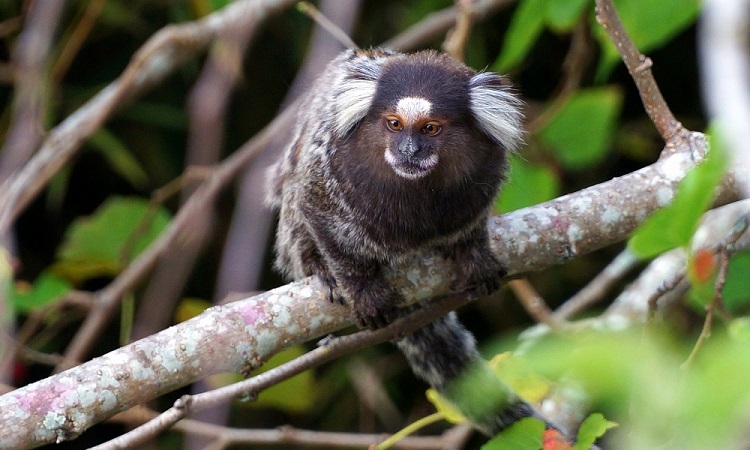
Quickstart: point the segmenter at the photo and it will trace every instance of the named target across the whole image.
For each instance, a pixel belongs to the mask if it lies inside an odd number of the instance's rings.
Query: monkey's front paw
[[[469,286],[475,286],[478,296],[486,296],[490,295],[499,289],[502,284],[502,278],[506,275],[507,271],[501,267],[496,270],[490,272],[486,274],[479,274],[469,278]]]
[[[361,287],[354,295],[353,302],[354,312],[361,326],[371,329],[376,329],[384,327],[394,320],[397,316],[397,312],[395,306],[402,302],[401,298],[392,288],[385,286],[370,285]]]
[[[478,296],[486,296],[490,295],[499,289],[503,283],[503,278],[507,273],[504,267],[493,257],[485,259],[482,261],[473,261],[461,266],[463,276],[450,287],[457,292],[471,288],[475,290]]]
[[[335,278],[329,274],[325,273],[318,273],[317,275],[323,284],[327,289],[327,294],[328,300],[332,303],[338,303],[343,305],[347,304],[345,298],[341,293],[339,289]]]

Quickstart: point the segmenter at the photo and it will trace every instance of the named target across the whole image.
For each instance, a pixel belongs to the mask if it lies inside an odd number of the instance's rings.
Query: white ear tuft
[[[337,135],[342,136],[349,132],[357,123],[365,117],[372,103],[377,87],[377,83],[385,57],[376,57],[360,56],[349,62],[346,74],[334,94],[334,127]]]
[[[522,103],[503,82],[502,78],[495,73],[485,72],[473,76],[469,82],[470,98],[470,108],[480,129],[492,139],[501,145],[507,150],[512,152],[516,150],[523,140],[522,120],[523,116],[521,109]]]

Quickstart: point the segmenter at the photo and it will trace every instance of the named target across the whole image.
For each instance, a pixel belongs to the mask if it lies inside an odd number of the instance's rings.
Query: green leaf
[[[540,132],[539,136],[546,146],[548,146],[564,166],[571,169],[584,169],[601,161],[605,156],[611,144],[613,134],[622,103],[622,95],[619,89],[612,87],[606,87],[577,91],[549,121]]]
[[[750,251],[744,251],[733,254],[730,260],[729,265],[726,282],[723,289],[722,303],[729,309],[734,311],[750,306],[750,277],[746,276],[750,273]]]
[[[186,321],[197,316],[213,305],[210,301],[204,299],[191,297],[187,297],[180,300],[176,308],[174,315],[174,320],[178,323]]]
[[[560,192],[560,182],[555,172],[545,165],[532,164],[518,157],[512,157],[510,161],[509,176],[496,202],[496,210],[505,213],[544,202],[557,197]]]
[[[619,16],[625,28],[640,52],[647,53],[663,45],[694,22],[700,9],[700,0],[616,0],[614,3]],[[604,29],[598,25],[594,25],[594,34],[602,49],[602,56],[598,67],[596,76],[597,80],[603,80],[608,76],[612,69],[620,60],[617,50]]]
[[[14,287],[11,293],[11,300],[16,311],[23,313],[32,311],[46,306],[52,303],[72,290],[72,285],[64,279],[48,271],[41,273],[32,285],[22,282],[17,282]]]
[[[671,204],[657,211],[637,228],[633,233],[628,243],[628,248],[638,256],[644,259],[652,258],[673,248],[687,245],[696,229],[699,219],[712,202],[715,188],[721,180],[727,163],[727,157],[717,138],[709,136],[711,149],[703,162],[690,170],[680,184],[674,199]]]
[[[589,0],[552,0],[547,3],[545,20],[548,26],[554,30],[560,32],[571,30],[578,20],[589,3]]]
[[[503,431],[481,447],[481,450],[539,450],[542,445],[542,440],[545,429],[545,425],[541,420],[529,417],[519,420]]]
[[[728,335],[734,340],[745,344],[750,343],[750,318],[746,317],[741,317],[731,321],[728,326]]]
[[[426,397],[435,407],[438,412],[441,413],[443,418],[447,421],[454,424],[463,423],[467,422],[467,420],[455,406],[449,401],[445,397],[441,396],[437,390],[431,388],[426,391]]]
[[[100,129],[90,137],[90,145],[103,156],[111,168],[136,188],[144,189],[148,184],[148,178],[145,172],[141,167],[139,163],[130,152],[125,144],[115,135],[106,129]]]
[[[113,197],[108,200],[90,217],[76,219],[68,229],[63,243],[57,253],[58,262],[54,266],[56,271],[65,275],[68,280],[81,281],[102,276],[113,276],[119,273],[126,264],[150,245],[167,226],[172,217],[163,207],[151,210],[148,201],[140,198]]]
[[[315,405],[316,395],[315,381],[311,371],[304,371],[261,392],[256,401],[243,404],[251,408],[273,408],[291,413],[302,413],[310,410]],[[286,349],[274,355],[259,370],[252,375],[257,375],[303,355],[307,352],[304,346],[298,345]]]
[[[508,386],[522,398],[528,402],[533,403],[540,402],[545,396],[549,395],[551,388],[551,382],[535,372],[529,363],[522,357],[514,355],[509,352],[504,352],[494,356],[488,363],[497,377],[503,380]]]
[[[588,416],[580,426],[577,436],[577,441],[572,450],[588,450],[595,441],[611,428],[618,426],[617,423],[606,420],[602,414],[598,413],[595,413]]]
[[[544,24],[544,14],[540,14],[540,11],[544,11],[547,0],[522,0],[515,11],[510,25],[505,37],[500,55],[491,67],[493,71],[504,73],[523,60],[542,31]]]

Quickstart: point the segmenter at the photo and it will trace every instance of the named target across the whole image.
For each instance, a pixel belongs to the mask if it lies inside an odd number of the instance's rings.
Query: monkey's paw
[[[454,290],[459,291],[474,288],[478,296],[486,296],[490,295],[499,289],[503,283],[503,278],[507,273],[506,268],[490,254],[469,259],[457,260],[463,276],[450,287]]]
[[[353,293],[353,299],[352,303],[354,312],[361,326],[374,330],[386,326],[398,316],[394,305],[402,304],[403,299],[389,286],[365,281],[357,287]]]
[[[320,280],[327,289],[327,296],[328,300],[332,303],[338,303],[344,305],[348,304],[347,303],[345,298],[338,287],[337,281],[334,277],[327,273],[318,273],[317,275]]]

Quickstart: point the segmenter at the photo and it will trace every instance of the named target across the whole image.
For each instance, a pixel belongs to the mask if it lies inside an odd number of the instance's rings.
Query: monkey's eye
[[[398,132],[403,130],[403,125],[400,120],[394,117],[387,117],[386,120],[386,124],[389,130],[394,132]]]
[[[436,135],[441,131],[442,127],[436,123],[431,122],[429,122],[422,127],[422,132],[426,135],[430,136],[434,136]]]

